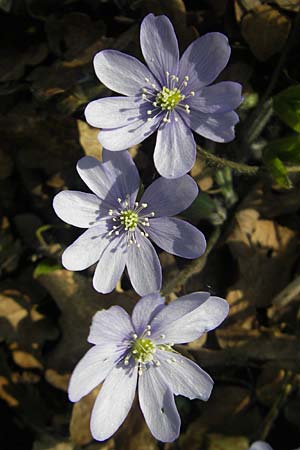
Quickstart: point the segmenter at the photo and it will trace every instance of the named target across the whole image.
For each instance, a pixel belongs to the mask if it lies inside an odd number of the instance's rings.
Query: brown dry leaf
[[[157,440],[153,437],[150,431],[145,422],[144,418],[138,405],[137,397],[124,423],[114,437],[115,445],[116,450],[157,450],[159,449]]]
[[[70,435],[72,442],[76,445],[85,445],[93,440],[90,430],[90,417],[93,406],[99,392],[99,388],[95,388],[95,389],[82,399],[73,406],[72,414],[70,424]]]
[[[249,45],[252,52],[259,60],[264,61],[280,51],[285,43],[290,31],[291,25],[290,19],[275,9],[268,5],[259,5],[254,8],[244,16],[241,25],[241,33]]]
[[[235,0],[234,5],[235,10],[235,14],[237,22],[240,22],[242,18],[247,12],[251,11],[255,8],[261,6],[261,1],[259,0]]]
[[[228,290],[227,299],[231,305],[229,316],[232,320],[247,328],[251,328],[256,308],[265,307],[271,304],[273,297],[284,288],[291,278],[291,271],[299,250],[299,240],[296,232],[269,220],[262,220],[258,211],[247,207],[247,200],[242,208],[236,215],[232,230],[227,239],[227,243],[233,256],[237,262],[239,271],[238,281]]]
[[[198,421],[193,421],[195,422],[190,423],[185,433],[181,433],[179,437],[180,448],[184,450],[199,450],[203,446],[205,435],[205,428],[202,428]]]
[[[30,369],[28,368],[35,369],[42,369],[43,367],[42,365],[34,355],[25,351],[17,350],[13,350],[12,353],[13,359],[16,364],[25,369]]]
[[[33,449],[31,450],[74,450],[74,446],[71,442],[65,441],[59,441],[50,436],[43,434],[40,439],[34,442]]]
[[[26,294],[20,291],[14,289],[0,288],[0,316],[1,332],[0,339],[4,340],[9,344],[14,362],[21,367],[27,369],[29,368],[42,369],[42,351],[45,341],[57,339],[57,330],[51,322],[42,314],[37,309],[38,304]]]
[[[207,403],[199,403],[199,412],[198,416],[194,421],[190,423],[185,433],[180,436],[181,449],[196,450],[202,448],[214,450],[220,449],[233,450],[248,450],[247,439],[240,435],[246,435],[253,434],[261,422],[261,415],[257,406],[253,405],[251,390],[237,385],[224,385],[216,384],[213,390],[211,397]],[[218,436],[217,433],[224,434],[229,437]],[[240,436],[234,436],[237,431]]]
[[[198,34],[196,29],[192,27],[187,27],[186,20],[186,9],[185,4],[183,0],[147,0],[142,2],[143,4],[143,16],[151,12],[157,15],[161,14],[165,14],[169,17],[173,24],[179,41],[179,46],[181,50],[185,49],[194,39],[198,37]]]
[[[19,405],[19,403],[18,399],[11,395],[7,390],[7,386],[11,385],[10,384],[7,378],[1,375],[0,376],[0,399],[1,399],[5,402],[11,407],[15,407]]]
[[[299,0],[274,0],[275,2],[280,8],[285,9],[289,11],[299,12],[300,10],[300,4]]]
[[[249,446],[249,442],[248,439],[242,436],[230,436],[215,434],[209,434],[207,437],[207,441],[206,450],[248,450]]]
[[[70,378],[70,374],[60,374],[56,371],[52,369],[47,369],[45,372],[45,378],[47,382],[56,388],[62,390],[66,392],[67,391]]]
[[[204,367],[208,367],[211,365],[219,366],[231,364],[241,366],[253,365],[256,367],[259,365],[268,366],[272,364],[274,368],[278,368],[295,371],[296,372],[300,370],[300,351],[299,338],[294,336],[278,332],[262,330],[255,330],[249,331],[243,330],[239,327],[227,328],[224,326],[218,330],[218,341],[224,352],[205,352],[205,348],[195,351],[197,361],[202,361]]]
[[[208,402],[200,405],[201,411],[201,417],[195,421],[207,432],[218,433],[235,434],[237,429],[240,435],[247,435],[252,433],[259,426],[261,419],[261,415],[258,408],[252,403],[251,394],[251,390],[237,385],[216,385]]]
[[[59,320],[62,336],[55,348],[48,355],[47,368],[56,370],[60,374],[70,373],[89,346],[87,339],[89,329],[93,315],[98,311],[104,308],[108,308],[112,305],[119,305],[128,310],[132,309],[137,298],[136,294],[129,292],[125,292],[121,294],[115,292],[111,294],[103,295],[98,293],[93,289],[91,280],[83,275],[65,270],[57,270],[41,276],[38,279],[54,299],[61,311],[61,315]]]
[[[98,140],[99,129],[92,127],[84,121],[77,120],[77,124],[79,136],[79,141],[84,151],[85,155],[94,157],[100,160],[102,156],[102,146]]]

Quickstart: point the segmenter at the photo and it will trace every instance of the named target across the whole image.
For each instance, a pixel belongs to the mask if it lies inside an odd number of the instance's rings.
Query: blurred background
[[[300,293],[300,41],[299,0],[0,0],[0,390],[0,446],[1,450],[207,450],[247,450],[250,442],[259,438],[267,441],[277,450],[291,450],[300,446],[300,311],[299,307]],[[139,45],[139,23],[148,12],[167,14],[174,24],[182,52],[196,36],[218,30],[228,36],[232,49],[232,58],[219,79],[242,82],[245,99],[238,112],[241,120],[235,142],[226,145],[209,142],[198,136],[199,155],[192,173],[200,188],[200,195],[183,216],[204,231],[208,242],[207,254],[191,262],[160,252],[164,275],[164,293],[170,301],[177,295],[203,289],[227,298],[231,307],[229,317],[218,330],[180,349],[211,374],[216,383],[212,396],[207,403],[176,398],[182,421],[181,437],[173,444],[158,443],[150,434],[136,405],[118,433],[104,444],[93,441],[89,431],[89,415],[98,390],[74,405],[68,401],[66,392],[71,371],[89,346],[86,341],[92,316],[99,309],[118,303],[130,311],[137,298],[125,275],[114,293],[104,296],[92,290],[91,270],[74,274],[61,267],[61,253],[81,232],[60,222],[52,208],[52,198],[62,189],[86,190],[75,170],[76,161],[85,154],[101,158],[101,147],[97,140],[98,131],[87,125],[83,113],[86,102],[111,93],[95,78],[92,64],[93,54],[105,48],[113,48],[141,57]],[[131,150],[146,187],[157,175],[152,160],[154,137]]]

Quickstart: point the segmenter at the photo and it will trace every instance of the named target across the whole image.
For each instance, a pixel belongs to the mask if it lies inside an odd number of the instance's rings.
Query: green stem
[[[252,175],[257,175],[260,170],[260,166],[252,166],[242,163],[240,163],[222,158],[205,150],[199,146],[197,146],[197,151],[199,156],[203,159],[209,163],[222,168],[228,167],[237,172],[243,174]]]

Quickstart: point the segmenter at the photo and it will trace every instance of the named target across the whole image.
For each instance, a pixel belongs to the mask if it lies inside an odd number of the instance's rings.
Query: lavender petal
[[[255,441],[257,442],[253,443],[249,449],[250,450],[273,450],[271,446],[267,443],[262,441]]]
[[[145,191],[141,199],[141,203],[146,203],[150,206],[143,210],[143,214],[150,214],[154,211],[156,217],[172,216],[178,214],[190,206],[197,196],[199,191],[196,182],[188,174],[175,179],[169,179],[161,177],[155,180]]]
[[[57,194],[54,198],[53,203],[53,207],[57,216],[65,222],[71,225],[81,228],[89,228],[96,224],[102,209],[101,200],[96,195],[82,192],[66,190]]]
[[[107,208],[107,209],[114,208],[118,207],[117,197],[115,195],[116,193],[114,189],[116,181],[116,176],[114,177],[112,176],[111,171],[109,172],[105,169],[105,165],[99,162],[95,157],[85,156],[78,161],[77,166],[77,170],[81,178],[91,191],[95,193],[102,201]]]
[[[113,368],[116,362],[120,358],[121,352],[115,348],[99,348],[98,346],[94,346],[86,353],[76,366],[73,372],[69,383],[68,392],[69,399],[73,402],[77,402],[84,396],[90,392],[104,380]]]
[[[124,53],[114,50],[104,50],[95,55],[94,61],[94,66],[96,74],[100,81],[112,90],[121,94],[129,96],[134,96],[138,94],[142,94],[142,90],[148,83],[144,80],[147,78],[150,83],[157,83],[155,78],[145,65],[135,58]]]
[[[190,259],[198,258],[200,256],[204,253],[206,246],[206,241],[202,232],[192,225],[185,221],[171,217],[163,217],[155,219],[149,219],[150,226],[147,231],[152,241],[161,248],[169,253],[185,258]]]
[[[107,225],[105,221],[103,221],[88,229],[76,240],[68,247],[67,247],[62,256],[62,264],[66,269],[76,271],[84,270],[97,262],[101,254],[108,243],[106,235],[107,233]]]
[[[187,89],[196,92],[201,88],[208,85],[214,81],[227,64],[230,56],[231,50],[226,36],[217,32],[208,33],[192,42],[181,57],[179,67],[179,78],[182,79],[186,76],[189,77]]]
[[[191,108],[191,112],[187,120],[187,122],[192,129],[200,135],[208,139],[212,140],[216,142],[228,142],[234,139],[235,135],[234,126],[239,122],[239,118],[237,114],[233,111],[225,113],[215,114],[205,114]]]
[[[116,128],[128,125],[135,121],[141,116],[142,104],[141,97],[108,97],[95,100],[88,104],[85,110],[85,116],[87,121],[91,126],[99,128]]]
[[[117,344],[119,345],[124,342],[125,346],[127,341],[131,339],[131,337],[134,332],[130,317],[126,311],[121,307],[115,305],[106,310],[98,311],[93,317],[91,326],[88,338],[88,342],[98,346],[113,347]]]
[[[149,294],[141,298],[136,304],[133,310],[132,317],[132,322],[136,332],[138,336],[142,334],[146,329],[150,322],[152,318],[160,309],[164,307],[164,300],[158,292],[156,293]]]
[[[128,248],[126,265],[131,283],[136,292],[141,296],[158,291],[161,289],[162,276],[160,263],[155,250],[149,239],[141,235],[135,232],[137,244],[131,244]]]
[[[154,159],[155,167],[162,176],[166,178],[178,178],[187,173],[191,169],[195,162],[196,156],[196,146],[192,132],[185,123],[179,114],[173,112],[171,123],[162,123],[158,130],[156,144],[154,152]],[[175,120],[176,117],[177,123]]]
[[[92,411],[91,420],[91,432],[94,439],[101,441],[105,440],[112,436],[123,423],[132,405],[135,394],[137,382],[137,368],[133,366],[124,367],[124,365],[120,365],[112,369],[105,381],[96,400],[95,404]]]
[[[178,71],[179,57],[179,52],[177,38],[172,24],[168,18],[164,15],[156,17],[152,14],[148,14],[144,19],[141,25],[140,40],[142,52],[145,60],[148,66],[152,72],[160,82],[162,86],[166,84],[166,74],[167,70],[171,75],[177,75]]]
[[[140,406],[146,422],[153,436],[160,441],[165,442],[173,442],[179,435],[181,421],[175,403],[173,395],[164,378],[162,375],[162,371],[158,367],[152,366],[142,374],[139,378],[138,393]]]
[[[110,178],[115,180],[113,187],[114,195],[118,198],[125,200],[128,195],[129,204],[133,207],[140,185],[140,179],[138,170],[131,156],[128,151],[113,152],[103,148],[102,157],[106,170],[110,173]]]
[[[150,121],[147,121],[147,117],[145,116],[133,122],[129,125],[119,128],[109,129],[103,129],[99,134],[98,138],[101,144],[107,149],[113,151],[119,151],[137,144],[143,141],[153,133],[158,127],[161,120],[159,116]]]
[[[160,363],[160,367],[164,374],[166,381],[172,392],[176,395],[181,395],[191,399],[197,398],[203,401],[207,401],[209,399],[214,383],[210,376],[196,364],[189,359],[177,353],[177,354],[167,351],[158,350],[156,352],[156,357]]]
[[[114,289],[124,270],[125,266],[126,256],[126,246],[124,243],[124,235],[120,236],[122,237],[117,236],[110,240],[110,242],[107,238],[107,245],[100,255],[99,261],[96,268],[93,279],[93,286],[95,290],[99,292],[104,294],[109,293]]]
[[[194,97],[190,97],[188,102],[191,109],[208,114],[222,113],[229,112],[235,109],[242,103],[243,99],[242,94],[241,96],[242,87],[239,83],[227,81],[225,81],[207,87],[203,87]]]
[[[222,298],[211,296],[207,293],[203,292],[196,292],[177,299],[169,304],[166,308],[162,309],[152,321],[150,325],[152,330],[151,338],[157,343],[183,343],[190,342],[198,338],[206,332],[216,328],[224,321],[228,313],[229,307],[227,302]]]

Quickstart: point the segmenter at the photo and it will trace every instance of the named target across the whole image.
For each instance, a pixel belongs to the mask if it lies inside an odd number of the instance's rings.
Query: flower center
[[[180,102],[184,97],[181,93],[179,89],[177,88],[170,89],[164,86],[160,92],[156,95],[156,100],[155,100],[157,104],[162,110],[166,110],[170,111],[174,109]]]
[[[148,86],[142,87],[142,99],[148,102],[150,108],[147,111],[148,121],[152,121],[156,117],[162,113],[162,120],[166,123],[170,123],[172,117],[176,123],[178,119],[177,114],[171,113],[175,110],[181,111],[190,114],[190,108],[189,103],[186,103],[190,97],[196,96],[194,91],[188,91],[187,88],[189,77],[185,76],[181,82],[176,75],[171,75],[168,71],[164,73],[166,74],[165,86],[159,88],[146,77],[145,80]]]
[[[142,337],[137,339],[136,339],[133,345],[132,350],[132,354],[135,360],[139,363],[140,363],[144,364],[153,360],[153,354],[154,354],[156,350],[156,346],[155,345],[151,340],[147,338]]]
[[[123,210],[120,214],[120,222],[124,227],[126,231],[133,231],[135,230],[137,226],[139,221],[139,217],[138,213],[130,209],[126,210]]]

